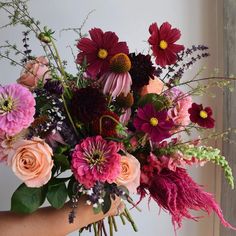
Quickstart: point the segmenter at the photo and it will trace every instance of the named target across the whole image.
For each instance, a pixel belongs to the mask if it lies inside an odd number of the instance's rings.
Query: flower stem
[[[116,225],[115,217],[114,216],[110,217],[112,218],[112,222],[114,227],[115,232],[118,232],[117,223]]]
[[[127,218],[128,219],[132,226],[134,231],[137,232],[138,232],[137,226],[136,225],[132,217],[127,208],[125,208],[124,212]]]
[[[109,115],[104,115],[100,117],[99,122],[99,133],[102,134],[102,120],[105,118],[112,119],[110,120],[114,121],[114,124],[115,122],[118,126],[120,123],[120,122],[116,120],[116,119]]]
[[[74,131],[78,138],[79,135],[73,120],[71,114],[70,116],[70,112],[69,112],[67,104],[65,99],[64,96],[62,96],[63,102],[67,115],[74,130]]]
[[[119,215],[123,225],[126,225],[126,223],[123,215],[121,214]]]
[[[113,236],[113,223],[111,218],[109,215],[108,220],[110,232],[110,236]]]

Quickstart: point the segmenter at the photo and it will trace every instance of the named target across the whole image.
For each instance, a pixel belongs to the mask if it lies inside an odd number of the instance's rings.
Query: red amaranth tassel
[[[195,217],[190,214],[189,210],[203,210],[209,214],[213,211],[217,214],[222,224],[226,227],[236,230],[236,228],[230,225],[224,218],[221,210],[219,206],[216,202],[211,194],[203,191],[202,187],[193,181],[191,177],[187,174],[186,170],[181,168],[177,168],[175,172],[168,169],[164,169],[159,173],[156,172],[153,177],[150,185],[148,188],[150,195],[158,204],[162,208],[166,209],[171,213],[172,217],[172,222],[176,230],[176,226],[181,227],[183,218],[196,220],[200,217]]]

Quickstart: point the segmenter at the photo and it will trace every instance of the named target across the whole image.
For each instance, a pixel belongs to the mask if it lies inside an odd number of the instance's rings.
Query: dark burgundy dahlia
[[[72,113],[75,118],[76,119],[84,123],[88,123],[100,116],[101,116],[104,111],[106,110],[107,106],[107,102],[105,97],[104,96],[98,89],[90,87],[86,87],[88,88],[82,88],[75,91],[72,98],[71,105],[70,105]]]
[[[149,55],[144,55],[140,53],[136,55],[134,54],[136,53],[132,53],[128,55],[131,61],[131,68],[129,72],[132,78],[132,83],[133,81],[132,88],[133,90],[137,90],[143,87],[144,86],[149,84],[149,82],[150,78],[154,79],[154,75],[155,68],[152,63],[151,60],[151,56]]]

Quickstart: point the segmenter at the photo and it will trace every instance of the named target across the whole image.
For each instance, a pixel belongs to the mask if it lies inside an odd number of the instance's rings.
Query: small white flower
[[[87,205],[91,205],[93,203],[89,200],[87,200],[86,203]]]

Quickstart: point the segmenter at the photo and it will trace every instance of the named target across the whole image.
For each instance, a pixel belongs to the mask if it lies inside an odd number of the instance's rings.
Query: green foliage
[[[49,202],[53,207],[58,209],[64,206],[64,204],[67,198],[67,190],[66,186],[65,181],[69,179],[53,179],[53,180],[49,182],[48,187],[47,196],[46,194],[47,199]]]
[[[11,211],[18,213],[31,213],[35,211],[42,205],[45,200],[46,194],[46,186],[45,186],[38,188],[30,188],[25,185],[26,184],[21,184],[16,190],[12,196],[11,201]]]
[[[177,148],[181,151],[185,156],[194,157],[201,161],[210,161],[215,164],[221,166],[222,170],[223,169],[225,176],[225,177],[232,189],[234,189],[234,178],[232,173],[232,169],[230,167],[228,162],[225,158],[224,156],[220,155],[220,151],[221,150],[210,147],[204,146],[198,146],[188,145],[184,145]]]
[[[153,104],[158,111],[163,110],[161,109],[168,108],[170,106],[170,102],[168,98],[167,97],[152,93],[148,94],[140,98],[139,102],[138,100],[138,105],[142,107],[149,103]]]

